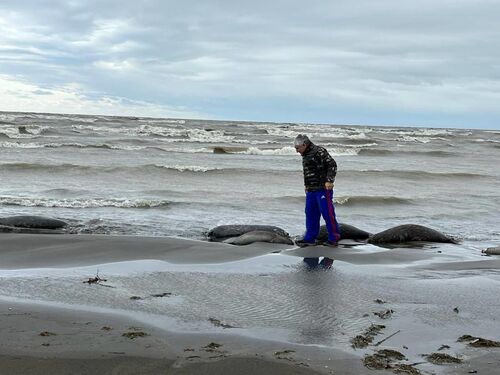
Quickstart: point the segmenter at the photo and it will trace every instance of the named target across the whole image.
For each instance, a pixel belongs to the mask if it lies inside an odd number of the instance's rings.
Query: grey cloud
[[[435,108],[433,101],[448,101],[453,108],[453,89],[473,106],[480,106],[470,93],[485,90],[495,97],[500,75],[500,49],[493,47],[500,36],[500,2],[491,0],[396,1],[392,0],[318,1],[307,3],[294,0],[248,1],[61,1],[7,0],[0,3],[0,11],[5,15],[0,23],[0,30],[11,31],[0,35],[0,50],[1,73],[30,75],[33,81],[43,86],[55,82],[75,82],[97,92],[129,97],[134,100],[175,101],[196,105],[194,99],[207,97],[270,100],[276,95],[304,101],[321,100],[326,107],[331,100],[359,101],[366,106],[390,105],[395,102],[410,106],[420,92],[423,97],[414,107],[419,110],[423,107]],[[476,85],[478,81],[483,82],[481,90]]]

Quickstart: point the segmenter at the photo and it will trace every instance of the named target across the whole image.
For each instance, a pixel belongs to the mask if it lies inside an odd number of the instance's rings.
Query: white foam
[[[199,166],[194,166],[174,165],[155,165],[158,167],[176,170],[182,172],[188,171],[195,172],[207,172],[211,171],[222,170],[222,168],[205,167]]]
[[[431,142],[431,139],[429,138],[418,138],[413,136],[405,135],[403,136],[398,138],[397,141],[403,142],[420,143],[427,143]]]
[[[9,138],[13,139],[36,138],[46,130],[51,128],[47,126],[29,125],[18,125],[20,126],[12,125],[8,125],[8,126],[0,124],[0,134],[4,134]],[[23,127],[27,133],[20,133],[20,127]]]
[[[90,145],[78,143],[40,143],[28,142],[24,143],[16,142],[0,142],[0,148],[18,148],[25,149],[48,148],[75,147],[80,148],[106,148],[120,150],[132,151],[145,149],[148,148],[143,146],[123,145],[96,144],[90,144]]]
[[[170,203],[170,201],[150,199],[115,199],[93,198],[83,198],[61,199],[44,198],[22,197],[0,197],[0,205],[12,205],[26,207],[38,207],[81,208],[94,208],[105,207],[128,208],[151,208],[164,206]]]

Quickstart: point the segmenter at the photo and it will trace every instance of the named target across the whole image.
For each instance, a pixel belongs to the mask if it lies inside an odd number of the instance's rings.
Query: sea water
[[[58,218],[69,222],[72,233],[97,233],[183,237],[201,239],[209,229],[221,224],[264,224],[282,227],[292,235],[301,235],[304,229],[304,196],[301,159],[292,146],[296,134],[307,134],[314,143],[325,147],[336,160],[338,169],[334,192],[336,212],[339,222],[350,224],[373,233],[404,223],[414,223],[428,226],[460,238],[466,246],[487,246],[500,240],[498,224],[500,203],[500,131],[361,126],[168,119],[0,112],[0,216],[23,215],[40,215]]]

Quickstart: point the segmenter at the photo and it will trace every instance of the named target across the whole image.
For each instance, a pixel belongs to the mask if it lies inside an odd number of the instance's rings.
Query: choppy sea
[[[304,228],[304,197],[300,155],[293,149],[293,139],[298,133],[306,134],[317,144],[326,147],[338,163],[338,171],[334,193],[338,220],[372,232],[377,232],[399,224],[414,223],[429,226],[460,238],[467,247],[482,247],[499,242],[500,194],[500,131],[453,129],[327,125],[296,123],[274,123],[168,119],[0,112],[0,216],[37,215],[55,217],[70,222],[70,232],[187,237],[201,239],[209,228],[224,224],[269,224],[281,227],[293,235],[300,235]]]

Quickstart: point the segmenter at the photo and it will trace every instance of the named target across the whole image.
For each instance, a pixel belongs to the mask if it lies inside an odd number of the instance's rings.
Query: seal
[[[68,224],[66,222],[56,219],[38,216],[11,216],[13,217],[0,218],[0,225],[8,227],[24,228],[37,229],[59,229],[64,227]]]
[[[347,224],[339,223],[340,235],[340,239],[349,239],[353,240],[364,241],[368,239],[371,235],[371,233],[365,231],[354,226]],[[318,236],[316,241],[323,242],[328,241],[328,236],[326,228],[326,225],[322,225]]]
[[[285,237],[289,238],[289,234],[281,228],[275,226],[263,225],[221,225],[223,226],[218,226],[212,229],[207,233],[207,237],[209,241],[220,242],[232,237],[237,237],[249,232],[256,231],[260,231],[271,232],[279,235]]]
[[[406,224],[391,228],[373,235],[366,241],[371,244],[384,244],[401,243],[417,241],[447,243],[457,243],[456,240],[433,229],[423,226],[415,224]]]
[[[258,230],[248,232],[236,237],[230,237],[222,242],[235,245],[245,245],[250,244],[256,242],[279,243],[293,245],[293,241],[287,236],[283,236],[274,232],[270,231],[262,231]]]
[[[500,255],[500,246],[496,246],[498,247],[491,247],[484,250],[482,250],[482,253],[489,255]]]

